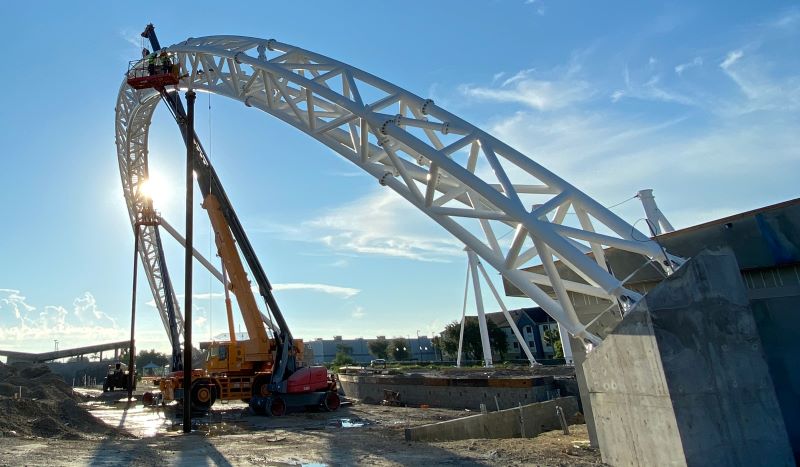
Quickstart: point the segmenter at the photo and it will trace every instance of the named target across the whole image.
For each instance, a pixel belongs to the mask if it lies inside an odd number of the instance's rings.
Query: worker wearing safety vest
[[[149,75],[153,75],[155,74],[156,62],[157,56],[155,52],[148,54],[147,59],[147,65],[148,73]]]
[[[162,51],[159,57],[160,62],[162,71],[162,73],[166,74],[170,73],[172,65],[169,55],[166,51]]]

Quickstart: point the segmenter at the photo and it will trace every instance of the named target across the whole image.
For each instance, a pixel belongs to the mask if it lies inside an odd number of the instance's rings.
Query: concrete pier
[[[708,465],[731,466],[760,465],[794,465],[794,460],[759,336],[736,260],[730,251],[701,253],[651,291],[587,357],[583,366],[603,461],[615,465]]]

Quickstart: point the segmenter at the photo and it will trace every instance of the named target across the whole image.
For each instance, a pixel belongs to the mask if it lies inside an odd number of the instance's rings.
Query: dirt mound
[[[77,404],[85,398],[75,392],[59,377],[53,374],[46,365],[17,363],[9,365],[0,364],[0,436],[34,436],[50,438],[81,439],[88,435],[101,436],[116,436],[123,433],[118,430],[108,426],[88,413],[86,409]],[[14,397],[21,391],[22,395],[20,399]]]
[[[0,395],[10,397],[18,393],[22,387],[22,397],[28,399],[58,400],[69,399],[76,401],[83,400],[82,396],[73,392],[70,386],[60,377],[52,373],[45,364],[37,364],[15,363],[13,364],[0,366]]]

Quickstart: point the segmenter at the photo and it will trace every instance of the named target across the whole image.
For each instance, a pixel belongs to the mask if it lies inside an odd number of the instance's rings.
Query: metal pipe
[[[185,140],[187,152],[186,171],[186,234],[185,263],[185,291],[184,320],[184,357],[183,390],[183,433],[191,433],[191,389],[192,363],[192,261],[193,239],[193,193],[194,171],[194,107],[196,95],[192,89],[186,92],[187,110],[186,124],[187,128]]]
[[[465,316],[468,294],[470,275],[471,270],[468,262],[467,270],[463,304],[462,310],[461,323],[460,329],[458,350],[457,357],[457,367],[461,367],[461,363],[463,346],[463,342],[465,323]]]
[[[135,324],[136,294],[137,289],[139,242],[139,234],[141,227],[137,222],[134,231],[134,249],[133,272],[133,278],[131,306],[131,325],[130,336],[128,378],[128,401],[132,398],[134,378],[134,372],[135,338],[134,340]]]

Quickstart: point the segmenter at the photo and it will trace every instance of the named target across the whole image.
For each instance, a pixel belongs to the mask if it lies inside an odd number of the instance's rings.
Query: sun
[[[167,202],[169,195],[169,188],[158,175],[151,173],[148,179],[141,181],[139,188],[140,192],[144,197],[153,201],[154,205],[162,205]]]

